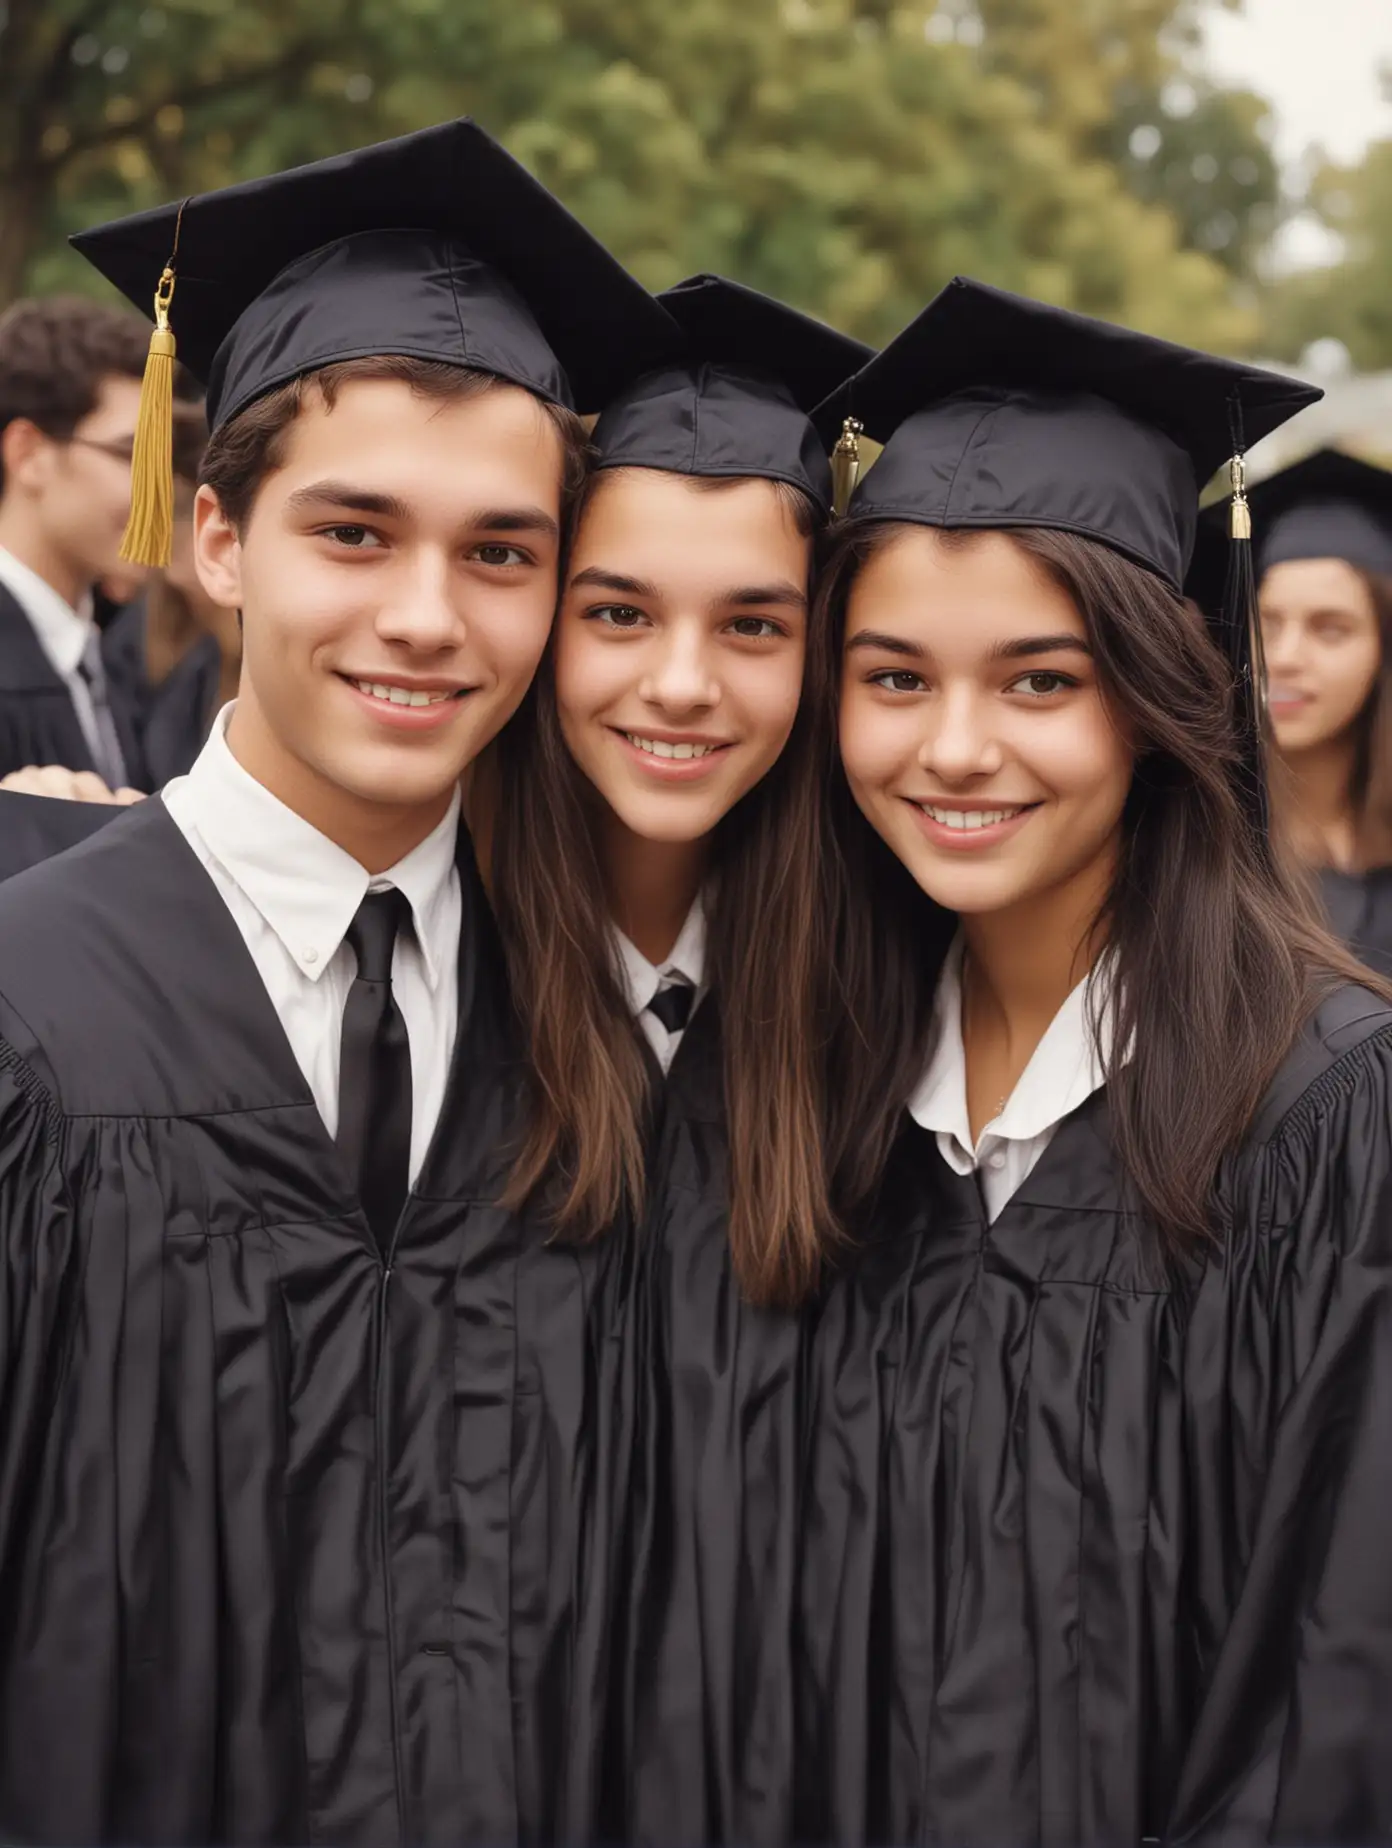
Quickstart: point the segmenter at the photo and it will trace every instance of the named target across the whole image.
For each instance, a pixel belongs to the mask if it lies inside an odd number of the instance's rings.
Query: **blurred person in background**
[[[174,534],[170,565],[153,572],[142,596],[119,614],[103,642],[110,674],[128,687],[139,708],[142,751],[150,788],[157,789],[191,768],[221,707],[236,697],[241,658],[241,629],[236,613],[219,607],[204,591],[194,566],[193,507],[207,434],[206,417],[200,406],[176,404],[173,430]]]
[[[1260,565],[1260,611],[1271,735],[1280,770],[1273,778],[1273,801],[1298,858],[1315,873],[1334,928],[1373,969],[1392,974],[1392,647],[1392,473],[1335,451],[1321,451],[1258,485],[1250,494]]]
[[[19,301],[0,318],[0,776],[28,765],[57,765],[94,776],[106,792],[144,785],[136,712],[106,671],[93,610],[94,585],[117,566],[130,500],[131,457],[149,334],[136,315],[79,299]]]

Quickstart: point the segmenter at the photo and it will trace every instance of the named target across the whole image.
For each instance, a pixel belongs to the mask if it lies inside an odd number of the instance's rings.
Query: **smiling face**
[[[1375,689],[1383,658],[1377,613],[1367,582],[1352,566],[1339,559],[1310,559],[1282,562],[1266,570],[1260,586],[1260,609],[1270,715],[1277,746],[1283,755],[1299,755],[1347,735]]]
[[[804,667],[811,540],[800,532],[790,505],[770,481],[755,479],[713,483],[637,468],[608,471],[595,485],[576,532],[556,631],[556,692],[562,733],[573,758],[622,826],[641,840],[690,843],[704,838],[773,765],[787,743],[798,709]]]
[[[316,391],[307,392],[280,459],[261,485],[239,533],[208,487],[200,488],[195,512],[197,572],[213,600],[244,615],[243,677],[228,741],[246,768],[298,812],[340,841],[378,810],[406,818],[408,831],[424,834],[444,812],[461,772],[513,713],[527,689],[547,639],[556,595],[562,484],[561,437],[537,401],[521,389],[502,385],[458,400],[429,398],[394,380],[372,378],[343,385],[330,408]]]
[[[846,614],[840,706],[841,753],[852,792],[862,812],[929,897],[946,908],[966,915],[1006,912],[1072,886],[1104,889],[1117,853],[1135,757],[1104,702],[1083,619],[1067,592],[1003,534],[948,535],[914,526],[887,539],[864,564],[850,591]]]

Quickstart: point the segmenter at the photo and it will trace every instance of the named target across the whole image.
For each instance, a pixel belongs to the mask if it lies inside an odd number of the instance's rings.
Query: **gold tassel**
[[[1232,539],[1250,541],[1252,534],[1250,509],[1245,490],[1245,460],[1241,454],[1236,454],[1230,460],[1230,473],[1232,496],[1230,515],[1230,535]]]
[[[167,567],[172,556],[174,486],[172,462],[172,404],[176,341],[169,324],[169,309],[176,281],[173,268],[164,268],[155,297],[155,327],[151,335],[142,386],[132,456],[130,516],[119,553],[121,560],[148,566]]]
[[[864,426],[859,420],[847,416],[831,456],[833,488],[833,509],[837,516],[845,515],[860,472],[859,436],[863,433]]]

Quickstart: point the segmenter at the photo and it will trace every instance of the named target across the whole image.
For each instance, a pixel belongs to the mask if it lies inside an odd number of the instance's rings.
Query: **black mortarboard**
[[[640,467],[698,476],[727,477],[763,476],[802,488],[825,514],[831,510],[831,472],[823,444],[808,416],[812,409],[870,356],[871,348],[763,294],[718,276],[700,275],[680,283],[657,298],[684,331],[684,350],[668,365],[634,380],[611,402],[597,424],[593,439],[600,468]]]
[[[1324,449],[1312,454],[1248,489],[1258,570],[1297,559],[1334,558],[1366,571],[1392,576],[1392,472],[1336,450]]]
[[[158,318],[157,284],[181,357],[208,388],[208,415],[214,430],[266,391],[338,360],[382,354],[446,361],[495,374],[554,402],[596,410],[638,364],[657,364],[680,339],[666,312],[563,207],[477,124],[465,119],[119,220],[75,236],[76,248],[135,303]],[[173,342],[157,326],[151,360],[172,364]]]
[[[1180,587],[1191,552],[1200,488],[1224,461],[1322,395],[1299,381],[1149,337],[959,277],[817,412],[824,437],[832,436],[850,416],[886,447],[851,499],[854,514],[949,527],[1049,527],[1098,540]]]

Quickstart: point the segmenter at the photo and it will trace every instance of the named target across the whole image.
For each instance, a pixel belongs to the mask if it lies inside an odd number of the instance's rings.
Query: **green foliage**
[[[1341,264],[1287,276],[1271,290],[1268,311],[1273,351],[1294,360],[1316,338],[1333,337],[1344,342],[1358,371],[1392,370],[1392,139],[1372,145],[1360,167],[1348,169],[1328,165],[1316,178],[1309,202],[1329,226],[1344,237],[1347,255]]]
[[[877,340],[891,335],[957,270],[1158,332],[1232,349],[1251,342],[1256,325],[1232,285],[1257,233],[1235,164],[1262,156],[1253,101],[1206,89],[1198,122],[1170,123],[1176,155],[1138,164],[1126,137],[1154,112],[1181,53],[1161,49],[1168,30],[1180,46],[1196,0],[645,0],[241,0],[12,0],[0,38],[0,301],[23,288],[100,287],[60,243],[75,225],[461,113],[474,113],[655,288],[702,268],[728,272]],[[1183,135],[1213,133],[1230,187],[1215,207],[1205,198]],[[1269,156],[1250,202],[1270,202]],[[1238,227],[1224,244],[1211,227],[1227,211]]]

